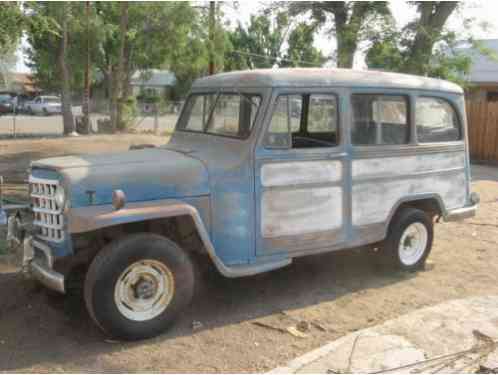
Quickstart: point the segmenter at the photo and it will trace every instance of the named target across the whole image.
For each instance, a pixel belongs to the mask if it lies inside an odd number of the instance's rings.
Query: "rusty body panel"
[[[390,73],[333,69],[279,69],[225,73],[200,79],[193,84],[191,97],[208,94],[218,99],[222,94],[258,96],[251,132],[240,138],[209,133],[205,124],[200,130],[183,129],[179,125],[188,111],[184,108],[169,143],[157,148],[150,148],[103,156],[78,156],[46,159],[32,163],[32,175],[40,179],[57,180],[66,192],[63,227],[67,234],[63,243],[48,243],[55,257],[73,255],[72,236],[129,223],[181,216],[191,216],[205,249],[220,272],[229,277],[243,276],[270,270],[290,263],[297,256],[370,244],[384,239],[392,217],[403,203],[430,200],[446,219],[466,217],[475,213],[476,201],[470,193],[470,168],[467,143],[467,130],[462,89],[453,83],[429,78]],[[328,96],[335,99],[337,116],[335,120],[337,136],[334,142],[316,147],[269,147],[265,141],[278,98],[283,95]],[[406,96],[408,141],[404,144],[355,145],[352,141],[352,97],[356,94]],[[435,97],[445,101],[454,109],[460,125],[460,139],[450,142],[420,143],[417,127],[416,101],[420,97]],[[118,211],[112,204],[112,195],[117,189],[123,192],[126,202]],[[241,109],[237,116],[244,116]]]

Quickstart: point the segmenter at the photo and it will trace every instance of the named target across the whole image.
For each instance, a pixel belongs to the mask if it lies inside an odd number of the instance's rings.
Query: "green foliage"
[[[286,67],[320,67],[326,60],[321,51],[313,46],[315,29],[313,26],[303,22],[297,25],[290,34],[288,41],[288,48],[283,61],[279,66]]]
[[[25,5],[30,22],[27,26],[27,38],[30,47],[26,51],[28,58],[28,65],[34,73],[34,77],[38,85],[47,91],[60,92],[62,82],[58,70],[57,57],[60,41],[60,28],[62,17],[60,4],[48,2],[30,2]],[[68,31],[69,39],[66,63],[69,68],[71,79],[70,85],[73,89],[83,87],[83,81],[86,57],[86,46],[87,38],[95,39],[98,26],[95,13],[91,13],[89,20],[89,27],[90,33],[87,33],[86,18],[81,17],[84,12],[84,2],[68,2],[66,5],[68,21]],[[95,56],[97,51],[91,42],[90,54]],[[95,69],[91,75],[95,78]]]
[[[460,54],[456,51],[457,37],[455,33],[445,30],[444,26],[447,20],[457,7],[456,2],[412,2],[412,6],[416,7],[418,15],[415,20],[404,26],[401,30],[391,29],[373,39],[370,47],[366,55],[366,62],[369,68],[423,75],[445,79],[464,85],[464,76],[469,71],[471,64],[471,57]],[[460,42],[464,36],[459,35]]]
[[[22,35],[24,24],[24,18],[21,7],[20,2],[0,2],[0,54],[3,55],[14,51],[17,46]]]
[[[302,16],[308,16],[317,28],[327,27],[331,34],[335,36],[337,43],[336,59],[338,67],[351,68],[353,64],[354,56],[359,44],[363,41],[368,40],[385,29],[385,25],[390,23],[392,20],[387,2],[381,1],[377,2],[373,1],[308,1],[304,2],[286,2],[280,3],[276,8],[280,10],[286,10],[291,17]]]
[[[134,96],[130,96],[128,97],[119,99],[119,105],[121,109],[121,120],[124,124],[122,129],[126,129],[132,125],[138,114],[137,102]]]
[[[229,45],[225,55],[225,71],[263,68],[270,68],[276,65],[280,67],[319,66],[326,60],[319,50],[313,46],[315,29],[312,25],[301,23],[295,26],[290,22],[286,12],[279,12],[273,21],[269,14],[251,16],[249,25],[246,29],[239,23],[233,31],[226,31],[228,38]],[[284,49],[284,43],[288,44],[286,51]]]
[[[283,13],[279,13],[275,20],[274,25],[272,25],[272,19],[264,15],[251,15],[250,22],[247,30],[239,23],[236,29],[232,32],[228,31],[228,38],[230,43],[230,47],[225,56],[225,70],[235,70],[265,68],[270,68],[276,64],[282,56],[282,46],[284,42],[291,25],[289,24],[288,17]]]

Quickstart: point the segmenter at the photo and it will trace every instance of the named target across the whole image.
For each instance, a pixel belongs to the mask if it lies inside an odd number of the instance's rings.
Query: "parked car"
[[[5,94],[0,94],[0,114],[5,114],[12,113],[14,110],[14,103],[13,98],[11,95]]]
[[[23,242],[24,269],[49,288],[64,293],[84,269],[84,298],[91,317],[108,335],[128,340],[155,336],[169,326],[192,300],[196,280],[195,264],[210,263],[225,277],[244,277],[284,267],[300,256],[361,247],[377,254],[378,259],[400,270],[413,271],[422,268],[432,248],[435,218],[450,221],[474,216],[480,197],[471,191],[469,155],[463,90],[453,83],[422,77],[380,72],[324,69],[283,69],[225,73],[196,80],[180,115],[170,142],[160,147],[146,147],[116,154],[57,157],[32,162],[29,179],[35,230],[22,237],[22,232],[9,234]]]
[[[24,105],[24,109],[27,113],[32,114],[40,114],[44,115],[59,114],[61,113],[61,102],[59,97],[55,96],[37,96],[34,100],[26,102]]]

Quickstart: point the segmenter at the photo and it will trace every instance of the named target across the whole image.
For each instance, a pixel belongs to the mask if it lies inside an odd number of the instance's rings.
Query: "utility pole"
[[[90,3],[88,0],[86,3],[86,29],[87,49],[86,53],[87,57],[85,72],[84,81],[84,100],[83,105],[84,125],[89,135],[91,131],[90,112],[90,24]]]
[[[215,72],[214,54],[215,40],[215,21],[216,23],[215,14],[216,10],[215,9],[216,5],[215,1],[210,1],[209,8],[209,57],[208,74],[212,76]]]

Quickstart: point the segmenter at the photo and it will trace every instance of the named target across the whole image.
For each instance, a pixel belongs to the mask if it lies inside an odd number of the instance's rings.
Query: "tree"
[[[111,100],[111,113],[115,112],[116,129],[124,129],[130,122],[121,115],[130,102],[131,92],[130,79],[136,71],[146,71],[153,68],[168,67],[172,58],[177,52],[177,48],[181,45],[189,48],[185,42],[190,36],[191,26],[195,19],[195,11],[189,3],[185,2],[160,3],[138,2],[128,3],[128,17],[126,31],[121,33],[122,9],[118,2],[100,2],[96,4],[99,21],[102,26],[102,35],[97,39],[98,55],[95,59],[95,64],[103,75],[111,98],[115,97],[118,100]],[[123,70],[119,72],[121,63]]]
[[[70,79],[68,67],[66,63],[66,59],[68,39],[68,17],[70,17],[70,12],[66,3],[67,2],[62,2],[60,6],[59,20],[61,27],[61,34],[59,38],[58,55],[57,61],[62,85],[61,94],[61,101],[63,121],[63,130],[65,135],[71,134],[75,131],[74,122],[72,111]]]
[[[62,2],[58,4],[46,2],[25,3],[27,36],[31,47],[28,52],[31,62],[27,65],[33,68],[37,82],[47,82],[47,86],[56,91],[60,92],[62,108],[64,134],[74,133],[74,121],[71,109],[71,96],[74,77],[70,68],[69,59],[69,35],[71,31],[71,25],[73,18],[73,3]]]
[[[282,47],[285,41],[290,28],[289,20],[285,13],[280,13],[274,20],[264,15],[251,15],[250,22],[247,30],[239,23],[236,29],[233,32],[227,31],[230,47],[225,54],[225,70],[236,70],[262,68],[270,68],[277,64],[282,57]]]
[[[333,27],[329,30],[335,37],[337,42],[336,59],[337,67],[344,68],[352,68],[356,51],[360,42],[371,38],[384,24],[390,20],[390,13],[387,2],[383,2],[367,1],[363,2],[357,1],[325,1],[321,2],[313,1],[308,2],[293,2],[279,3],[276,9],[286,9],[290,17],[306,15],[310,16],[316,26],[323,27],[332,23]]]
[[[123,93],[125,62],[128,67],[129,61],[129,48],[130,44],[128,36],[128,24],[129,6],[128,2],[120,2],[119,43],[119,48],[116,73],[115,86],[111,98],[111,112],[110,116],[112,129],[120,128],[121,131],[126,125],[122,120],[123,109],[122,107],[126,97]]]
[[[15,50],[22,35],[24,23],[24,18],[20,3],[16,2],[0,2],[0,53],[1,55],[12,52]]]
[[[462,74],[469,70],[471,62],[470,57],[457,54],[453,50],[458,41],[455,33],[444,29],[449,16],[457,9],[458,3],[453,1],[445,2],[424,2],[420,1],[411,3],[417,9],[417,17],[400,30],[392,29],[387,31],[382,35],[378,35],[373,41],[366,55],[366,61],[369,68],[378,69],[444,78],[462,83]]]
[[[297,25],[290,34],[288,40],[288,46],[287,51],[280,65],[282,67],[298,67],[302,66],[306,67],[320,67],[326,60],[321,51],[313,46],[315,29],[313,26],[303,22]]]

